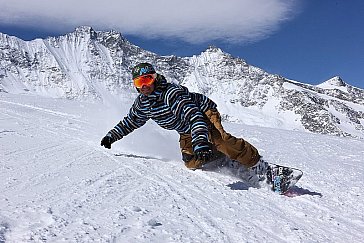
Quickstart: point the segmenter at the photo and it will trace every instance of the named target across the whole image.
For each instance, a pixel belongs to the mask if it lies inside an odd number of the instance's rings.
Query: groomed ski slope
[[[99,144],[101,137],[126,114],[129,104],[110,106],[100,104],[0,93],[0,242],[200,242],[364,242],[364,141],[350,138],[343,138],[292,131],[235,124],[225,124],[226,130],[237,136],[243,137],[258,147],[266,160],[303,169],[304,175],[289,196],[276,195],[264,187],[260,189],[250,188],[227,172],[191,171],[186,169],[180,159],[177,134],[162,129],[151,123],[115,144],[111,150],[102,149]]]

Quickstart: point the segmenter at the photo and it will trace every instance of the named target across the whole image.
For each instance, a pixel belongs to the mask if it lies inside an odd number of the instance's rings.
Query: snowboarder
[[[241,168],[240,173],[241,175],[245,174],[246,180],[252,180],[252,175],[265,175],[268,169],[268,163],[262,160],[256,148],[242,138],[237,138],[226,132],[221,123],[221,117],[217,109],[217,105],[210,99],[202,94],[190,92],[185,86],[168,83],[163,75],[157,73],[152,65],[148,63],[141,63],[132,68],[132,77],[134,85],[139,93],[139,95],[130,109],[129,114],[112,129],[107,134],[101,141],[101,146],[110,149],[112,143],[123,138],[134,130],[144,125],[149,119],[153,119],[157,124],[163,128],[170,130],[176,130],[180,135],[180,147],[182,155],[182,159],[187,167],[191,169],[199,169],[211,161],[223,156],[229,157],[233,167]]]

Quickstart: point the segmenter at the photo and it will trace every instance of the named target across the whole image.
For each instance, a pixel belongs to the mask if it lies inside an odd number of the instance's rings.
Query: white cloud
[[[153,38],[176,38],[195,43],[217,40],[223,40],[229,42],[245,42],[254,41],[265,38],[277,30],[282,23],[292,18],[297,10],[300,0],[152,0],[106,0],[100,1],[88,0],[0,0],[0,23],[25,26],[47,30],[68,31],[82,25],[89,25],[98,30],[105,30],[114,29],[120,31],[124,34],[131,34]]]

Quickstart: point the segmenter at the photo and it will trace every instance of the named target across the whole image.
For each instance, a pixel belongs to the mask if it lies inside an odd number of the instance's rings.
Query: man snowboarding
[[[269,164],[261,159],[257,149],[252,145],[243,139],[235,137],[225,131],[221,123],[221,117],[214,102],[202,94],[190,92],[186,87],[176,84],[168,83],[163,75],[157,73],[152,65],[148,63],[141,63],[132,68],[132,76],[134,85],[139,93],[127,116],[122,120],[112,129],[107,134],[101,141],[101,146],[110,149],[112,143],[123,138],[134,130],[141,127],[150,119],[154,120],[160,127],[170,130],[176,130],[180,136],[180,146],[182,155],[182,159],[187,167],[191,169],[198,169],[203,168],[206,164],[223,156],[230,158],[230,167],[235,167],[240,177],[252,184],[256,183],[259,177],[264,177],[269,170]]]

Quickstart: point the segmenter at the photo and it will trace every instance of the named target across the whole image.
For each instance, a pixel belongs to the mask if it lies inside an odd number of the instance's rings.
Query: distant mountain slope
[[[301,83],[268,73],[261,69],[250,65],[240,58],[236,58],[216,47],[210,47],[199,55],[190,57],[160,56],[132,44],[116,31],[95,31],[91,27],[83,26],[70,33],[63,36],[26,41],[0,33],[0,91],[15,93],[29,92],[54,97],[61,97],[71,99],[92,99],[101,100],[110,95],[129,97],[136,93],[131,84],[130,70],[136,63],[148,61],[154,64],[159,72],[163,74],[171,81],[188,86],[191,90],[203,93],[213,98],[218,104],[226,120],[249,123],[248,115],[262,116],[262,126],[272,126],[293,129],[303,129],[313,132],[346,136],[364,137],[364,91],[346,83],[339,77],[335,77],[317,86]]]

